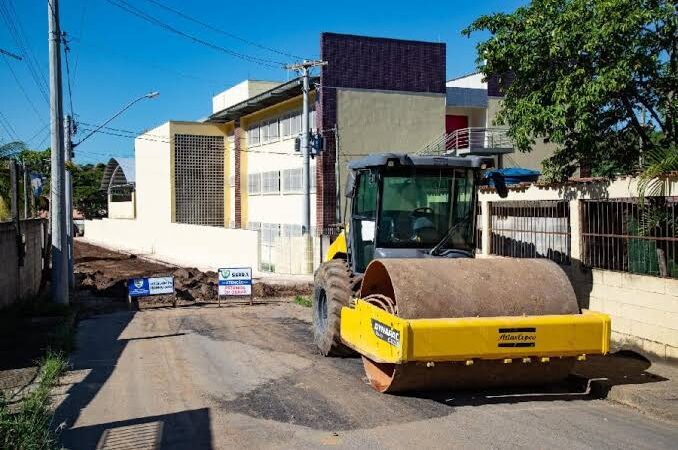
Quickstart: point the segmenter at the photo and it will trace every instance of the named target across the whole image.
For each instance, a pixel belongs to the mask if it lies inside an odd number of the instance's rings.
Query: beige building
[[[492,151],[488,143],[497,132],[486,130],[493,119],[497,98],[490,96],[492,89],[476,74],[445,81],[445,44],[322,33],[320,47],[321,58],[328,63],[311,79],[310,102],[310,124],[315,143],[315,156],[311,163],[311,233],[316,237],[313,255],[301,255],[303,200],[303,160],[295,144],[301,132],[302,78],[297,78],[284,82],[246,80],[214,96],[211,101],[212,113],[201,122],[169,121],[139,136],[135,141],[134,184],[129,196],[111,195],[109,220],[127,220],[149,229],[177,224],[195,227],[208,226],[232,231],[249,230],[259,237],[252,249],[241,250],[263,271],[297,272],[305,265],[296,261],[311,257],[318,262],[342,219],[345,202],[343,193],[349,160],[375,153],[391,152],[424,153],[434,142],[444,142],[443,150],[448,151],[447,138],[465,133],[481,143],[468,151]],[[172,248],[154,238],[153,248]]]

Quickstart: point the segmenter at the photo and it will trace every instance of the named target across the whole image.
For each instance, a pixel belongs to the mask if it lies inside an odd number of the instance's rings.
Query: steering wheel
[[[420,207],[415,209],[410,213],[411,218],[412,217],[430,217],[435,215],[435,213],[433,209],[429,207]]]

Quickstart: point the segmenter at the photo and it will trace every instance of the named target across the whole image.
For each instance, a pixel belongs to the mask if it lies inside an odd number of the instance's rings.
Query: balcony
[[[513,146],[507,134],[507,130],[499,128],[477,128],[475,127],[458,129],[453,132],[444,134],[421,149],[418,153],[422,154],[456,156],[474,155],[487,156],[513,153]]]

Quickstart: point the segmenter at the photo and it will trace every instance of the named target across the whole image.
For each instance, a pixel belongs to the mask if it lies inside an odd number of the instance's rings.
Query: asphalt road
[[[378,394],[364,382],[360,359],[326,359],[315,353],[309,330],[310,310],[293,303],[272,303],[247,307],[207,307],[165,308],[132,313],[124,312],[96,316],[80,323],[77,351],[72,355],[73,370],[64,378],[58,396],[57,423],[63,423],[62,444],[70,449],[127,448],[199,449],[204,448],[316,448],[322,446],[345,448],[503,448],[528,447],[573,449],[578,448],[676,448],[678,429],[675,424],[653,420],[629,408],[578,393],[582,386],[571,384],[550,388],[544,395],[500,397],[507,394],[537,394],[542,391],[445,392],[400,396]]]

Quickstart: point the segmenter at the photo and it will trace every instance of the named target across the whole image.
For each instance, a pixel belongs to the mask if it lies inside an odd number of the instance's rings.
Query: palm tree
[[[644,204],[645,197],[654,196],[662,196],[666,195],[667,182],[667,176],[672,173],[678,173],[678,147],[671,145],[666,147],[655,146],[644,153],[644,164],[643,170],[639,177],[638,188],[638,193],[641,204]]]

